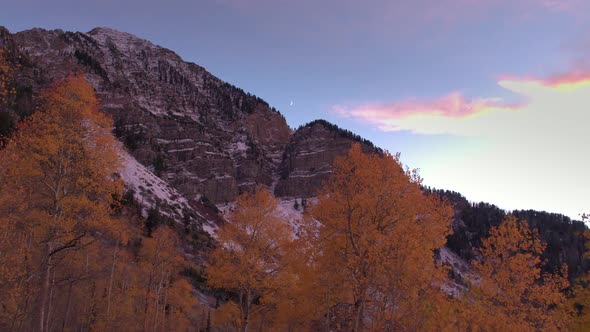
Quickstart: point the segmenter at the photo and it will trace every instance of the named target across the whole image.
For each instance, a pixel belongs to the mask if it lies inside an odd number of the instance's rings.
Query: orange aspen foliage
[[[315,265],[324,286],[332,280],[332,289],[324,295],[328,304],[335,301],[349,305],[351,315],[344,320],[348,330],[359,331],[367,327],[379,330],[393,330],[401,328],[422,329],[429,319],[438,319],[417,304],[428,300],[442,282],[444,275],[443,271],[435,266],[434,251],[444,245],[450,230],[451,208],[438,200],[425,196],[420,189],[421,180],[415,171],[404,171],[398,157],[386,153],[382,155],[362,153],[360,145],[354,144],[347,156],[336,159],[333,168],[333,174],[320,193],[317,202],[311,209],[308,230],[317,255]]]
[[[285,248],[291,241],[292,230],[286,222],[277,216],[276,210],[278,202],[270,192],[262,188],[258,188],[252,193],[244,193],[238,197],[235,211],[229,217],[229,222],[221,227],[218,232],[219,247],[212,252],[209,259],[209,266],[207,270],[208,285],[215,288],[222,288],[234,292],[237,298],[230,303],[238,308],[240,329],[246,331],[250,323],[251,317],[264,309],[264,305],[254,305],[255,300],[263,304],[266,298],[285,286],[285,279],[283,273],[286,268],[285,257],[286,253]],[[231,310],[224,310],[226,316],[231,317]]]
[[[191,285],[179,275],[185,263],[178,249],[179,241],[174,231],[162,226],[149,238],[141,239],[143,219],[133,211],[117,204],[116,198],[122,196],[122,182],[114,175],[119,169],[118,145],[110,132],[113,122],[98,110],[98,102],[91,87],[82,76],[71,76],[53,86],[43,93],[38,111],[18,126],[18,130],[0,154],[0,289],[0,330],[21,331],[89,330],[146,331],[188,330],[191,323],[199,318]],[[113,215],[117,212],[127,211],[127,215]]]
[[[183,260],[178,251],[178,238],[174,231],[166,227],[160,227],[153,234],[152,238],[145,238],[139,254],[139,262],[144,279],[144,283],[141,287],[144,291],[142,305],[143,331],[168,331],[171,326],[185,327],[188,323],[182,312],[188,311],[194,300],[190,295],[191,286],[185,280],[177,278]]]
[[[238,331],[240,328],[240,312],[238,308],[234,303],[228,302],[215,309],[215,313],[213,316],[213,325],[217,330],[224,331]]]
[[[482,260],[472,262],[473,268],[479,279],[473,286],[476,293],[476,311],[474,315],[477,321],[473,323],[479,330],[490,331],[504,330],[525,331],[532,330],[557,331],[567,328],[568,318],[564,310],[565,296],[563,292],[569,285],[565,276],[567,272],[564,267],[560,274],[542,274],[541,270],[542,264],[540,257],[545,248],[535,229],[530,229],[527,223],[520,221],[513,216],[508,216],[501,225],[492,229],[488,238],[484,240],[480,252]]]
[[[86,247],[92,240],[91,233],[110,219],[112,196],[122,192],[122,184],[113,178],[113,174],[118,168],[119,163],[114,138],[110,135],[111,121],[98,111],[98,104],[92,88],[82,76],[71,76],[47,90],[43,95],[42,109],[20,124],[19,130],[10,141],[0,157],[0,182],[4,185],[0,189],[0,224],[9,230],[0,241],[5,244],[15,242],[19,243],[1,257],[1,266],[10,259],[20,259],[25,249],[27,261],[19,265],[28,280],[34,280],[39,290],[34,298],[30,293],[21,298],[21,305],[10,305],[16,308],[15,314],[22,311],[22,306],[32,307],[34,302],[38,311],[35,315],[37,322],[36,330],[45,331],[50,329],[50,315],[54,293],[54,280],[58,279],[58,265],[68,264],[68,257]],[[38,274],[42,277],[30,279]]]

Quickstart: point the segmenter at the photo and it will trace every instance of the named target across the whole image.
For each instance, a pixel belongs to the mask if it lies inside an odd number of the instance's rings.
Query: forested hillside
[[[569,273],[570,281],[573,281],[587,272],[590,267],[589,263],[586,259],[586,245],[587,239],[584,234],[587,229],[586,225],[581,221],[572,220],[564,215],[531,210],[525,211],[516,210],[510,213],[519,219],[527,222],[531,228],[535,229],[547,247],[542,256],[546,263],[545,270],[550,271],[556,271],[560,269],[562,264],[567,264]],[[447,239],[447,246],[466,260],[471,260],[476,257],[477,249],[481,247],[482,241],[489,233],[491,228],[499,225],[508,213],[492,204],[482,202],[478,203],[471,203],[459,193],[456,192],[426,188],[426,192],[443,197],[453,204],[455,211],[453,226],[454,232]]]

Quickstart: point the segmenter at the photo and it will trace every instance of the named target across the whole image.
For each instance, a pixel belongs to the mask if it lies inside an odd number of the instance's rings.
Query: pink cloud
[[[396,125],[398,121],[419,117],[432,117],[457,119],[469,117],[488,112],[492,110],[517,110],[521,108],[523,104],[507,104],[500,98],[480,98],[468,100],[460,92],[455,92],[439,98],[430,100],[413,98],[411,99],[383,104],[371,103],[358,106],[353,106],[335,105],[332,109],[335,113],[343,117],[354,118],[375,125],[380,129],[386,131],[394,131],[408,129],[403,126]]]
[[[543,112],[542,118],[554,118],[556,110],[566,107],[577,111],[586,106],[590,97],[590,72],[582,67],[543,78],[505,75],[498,81],[498,85],[513,94],[519,95],[525,102],[509,104],[500,98],[479,98],[467,99],[458,91],[436,99],[421,99],[415,98],[385,103],[367,103],[358,105],[334,105],[332,111],[342,117],[351,118],[370,124],[383,131],[400,131],[405,130],[422,134],[443,134],[476,135],[489,129],[491,121],[496,121],[496,127],[522,117],[524,112],[530,116],[539,116]],[[573,114],[572,119],[579,115]]]
[[[548,78],[545,82],[549,85],[553,86],[557,86],[571,84],[576,84],[588,81],[590,81],[590,71],[583,69],[576,69],[565,73],[554,75]]]
[[[590,83],[590,69],[583,67],[579,67],[560,73],[558,73],[542,78],[531,76],[500,75],[500,81],[526,82],[535,83],[544,86],[557,88],[562,87],[573,86],[581,84],[586,84]]]

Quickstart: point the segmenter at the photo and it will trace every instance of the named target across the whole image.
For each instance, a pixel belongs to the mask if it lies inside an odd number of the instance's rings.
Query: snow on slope
[[[125,182],[128,189],[134,190],[134,198],[142,205],[142,213],[145,218],[151,208],[158,208],[160,213],[177,221],[182,221],[186,212],[192,212],[200,218],[203,230],[213,235],[216,229],[216,225],[204,217],[189,204],[188,200],[166,182],[155,175],[126,151],[121,148],[120,155],[122,162],[122,167],[120,171],[120,175]]]
[[[276,210],[276,214],[280,217],[288,221],[289,225],[292,227],[294,234],[297,234],[300,225],[303,220],[303,208],[301,205],[301,200],[293,199],[279,199],[279,203]],[[227,218],[232,211],[236,208],[235,202],[226,203],[215,205],[221,212],[223,216]],[[295,201],[298,201],[299,207],[298,209],[295,209]]]
[[[464,280],[472,280],[474,277],[470,271],[470,267],[469,264],[455,253],[445,246],[439,252],[440,257],[440,261],[452,267],[454,272],[460,276]]]
[[[441,285],[441,289],[449,295],[458,296],[466,290],[465,282],[467,281],[471,282],[478,279],[471,273],[469,264],[446,246],[440,249],[439,254],[439,261],[450,267],[458,280],[449,280],[448,284]]]

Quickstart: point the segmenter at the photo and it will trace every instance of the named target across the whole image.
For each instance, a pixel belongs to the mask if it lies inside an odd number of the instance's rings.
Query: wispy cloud
[[[454,92],[440,98],[428,100],[414,98],[386,103],[369,103],[357,106],[345,105],[336,105],[331,108],[335,113],[343,117],[358,119],[375,126],[382,131],[399,131],[408,130],[415,133],[426,134],[453,133],[452,122],[474,117],[494,111],[517,111],[525,104],[508,104],[501,98],[485,98],[467,99],[459,92]],[[448,128],[444,128],[443,122],[449,124]],[[433,124],[438,122],[439,128]]]
[[[510,84],[515,83],[520,83],[524,85],[536,84],[537,85],[556,90],[567,90],[576,89],[584,86],[590,84],[590,70],[583,67],[575,68],[569,71],[552,75],[545,78],[541,78],[509,75],[501,75],[500,86],[502,82]]]
[[[496,83],[508,92],[520,96],[522,103],[508,103],[501,98],[493,97],[466,98],[460,93],[454,92],[442,97],[430,100],[413,98],[387,102],[371,102],[358,105],[342,104],[332,106],[332,111],[340,116],[354,119],[372,125],[381,131],[409,131],[416,134],[446,134],[466,136],[492,136],[511,127],[516,134],[525,127],[541,127],[552,131],[552,118],[558,118],[558,123],[567,122],[569,126],[578,126],[581,116],[590,121],[590,112],[586,111],[590,101],[590,72],[575,70],[545,78],[519,77],[505,75]]]

